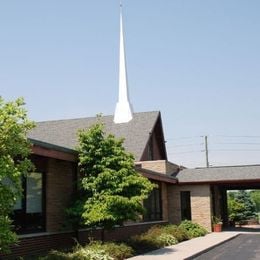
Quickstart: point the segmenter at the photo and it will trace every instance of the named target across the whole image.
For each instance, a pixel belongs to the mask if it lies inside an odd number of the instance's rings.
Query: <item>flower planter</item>
[[[216,232],[222,232],[222,224],[214,224],[213,227],[213,231]]]

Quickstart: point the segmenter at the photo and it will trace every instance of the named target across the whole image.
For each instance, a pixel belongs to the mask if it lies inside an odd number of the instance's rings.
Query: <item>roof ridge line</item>
[[[58,122],[72,120],[89,119],[93,119],[97,118],[98,113],[96,116],[82,117],[73,118],[61,119],[43,120],[45,121],[34,121],[37,123],[55,122]],[[132,113],[135,115],[136,114],[153,113],[160,113],[160,111],[158,110],[154,110],[152,111],[136,112]],[[101,114],[103,118],[106,117],[113,117],[113,115],[103,115]]]

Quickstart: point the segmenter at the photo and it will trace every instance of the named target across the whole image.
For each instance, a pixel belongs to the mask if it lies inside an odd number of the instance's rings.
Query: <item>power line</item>
[[[236,138],[260,138],[260,136],[255,136],[251,135],[245,136],[240,136],[232,135],[234,136],[230,135],[210,135],[210,137],[214,137],[213,136],[217,137],[221,137]]]
[[[249,143],[241,142],[243,143],[230,142],[226,142],[214,143],[213,141],[213,144],[218,145],[223,145],[221,144],[227,145],[231,145],[229,144],[234,145],[260,145],[260,143]]]
[[[192,150],[192,151],[178,152],[167,153],[170,155],[175,154],[182,154],[191,153],[195,153],[204,152],[200,150]]]
[[[217,151],[237,151],[241,152],[254,151],[260,151],[260,149],[212,149],[209,151],[214,151],[212,152]]]
[[[188,139],[202,138],[200,137],[202,136],[184,136],[186,137],[182,137],[170,138],[166,138],[167,143],[169,141],[177,140]]]
[[[197,146],[200,146],[204,144],[202,143],[196,143],[192,144],[188,143],[190,144],[180,144],[169,146],[168,147],[168,148],[181,147]]]
[[[227,153],[232,153],[235,155],[230,158],[226,158],[229,162],[236,160],[240,161],[244,161],[243,164],[251,158],[251,156],[258,155],[260,151],[260,144],[259,140],[260,136],[256,135],[209,135],[207,136],[194,136],[178,137],[169,139],[170,146],[167,145],[167,149],[173,152],[167,153],[171,156],[175,156],[175,159],[182,160],[183,165],[192,163],[194,165],[194,158],[197,158],[197,162],[202,165],[202,157],[199,153],[204,153],[204,157],[206,161],[207,168],[211,163],[213,165],[227,165],[231,163],[224,162],[225,158],[223,158],[223,162],[214,162],[214,157]],[[246,154],[248,156],[241,160],[239,154]],[[196,142],[199,138],[203,138],[204,142],[202,143]],[[206,148],[201,149],[203,144]],[[210,157],[210,163],[209,162],[209,155]],[[190,148],[196,148],[194,149],[188,149]],[[198,159],[199,155],[201,159]]]

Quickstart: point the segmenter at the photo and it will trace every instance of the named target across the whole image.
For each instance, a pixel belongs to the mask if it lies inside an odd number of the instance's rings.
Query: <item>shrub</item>
[[[67,253],[55,250],[53,250],[49,252],[47,256],[43,257],[39,257],[40,260],[69,260],[73,259],[71,255],[71,253]]]
[[[156,240],[159,242],[157,243],[163,246],[163,247],[166,246],[174,245],[178,243],[178,241],[173,235],[165,233],[162,233]]]
[[[133,246],[136,251],[138,252],[140,248],[146,248],[145,252],[146,251],[157,249],[166,246],[173,245],[178,243],[178,239],[177,238],[173,232],[170,232],[170,228],[166,229],[168,228],[161,226],[155,226],[151,228],[146,232],[146,233],[132,237],[129,243]]]
[[[206,235],[208,233],[206,229],[198,224],[191,221],[185,220],[184,222],[183,220],[179,226],[179,227],[185,229],[187,232],[190,239],[193,238]]]
[[[108,242],[102,244],[101,242],[97,241],[93,242],[92,242],[87,246],[89,249],[96,250],[104,250],[106,254],[107,254],[111,257],[116,260],[122,260],[130,257],[133,256],[134,250],[129,246],[124,243],[120,243]]]
[[[143,253],[147,252],[160,248],[159,246],[154,243],[153,244],[153,240],[145,239],[144,236],[140,235],[135,235],[137,236],[132,236],[128,241],[127,243],[132,247],[137,255],[139,254],[143,254]]]
[[[68,253],[57,251],[52,251],[45,257],[40,259],[45,260],[122,260],[132,256],[133,252],[132,248],[122,243],[121,244],[117,244],[110,242],[102,244],[101,242],[97,241],[93,242],[92,242],[84,247],[78,245],[74,248],[72,252]]]
[[[71,255],[73,260],[113,260],[113,258],[108,255],[105,251],[106,250],[98,249],[100,250],[94,249],[93,249],[86,247],[79,247],[79,249],[77,250]]]
[[[163,232],[169,234],[173,235],[178,241],[179,242],[181,242],[189,239],[189,236],[187,230],[179,226],[175,225],[167,225],[163,227]]]
[[[77,250],[76,248],[72,253],[66,253],[58,251],[55,250],[50,252],[46,257],[40,258],[43,260],[113,260],[113,258],[106,254],[104,250],[97,250],[89,249],[86,247],[77,246]]]

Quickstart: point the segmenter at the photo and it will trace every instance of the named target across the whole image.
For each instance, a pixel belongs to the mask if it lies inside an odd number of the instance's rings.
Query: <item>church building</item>
[[[210,232],[212,227],[212,215],[222,216],[225,225],[228,221],[227,216],[226,194],[228,189],[260,188],[260,166],[215,167],[198,169],[186,169],[168,161],[161,113],[158,111],[134,113],[129,97],[124,42],[122,11],[121,9],[120,17],[119,93],[114,115],[101,117],[106,133],[114,135],[118,138],[125,138],[124,145],[127,151],[132,153],[135,158],[135,170],[150,180],[158,184],[158,188],[154,189],[144,204],[147,212],[138,223],[126,223],[123,227],[119,227],[105,234],[106,239],[114,239],[123,240],[132,235],[144,232],[153,225],[171,223],[178,224],[186,218],[202,225]],[[66,220],[65,209],[69,207],[72,200],[77,191],[78,165],[78,155],[76,150],[77,142],[77,132],[81,129],[88,129],[97,122],[97,117],[38,122],[28,137],[32,144],[31,159],[37,169],[23,181],[23,197],[16,203],[13,217],[15,228],[19,236],[19,243],[11,248],[12,252],[8,256],[17,257],[31,254],[36,255],[48,250],[71,246],[74,242],[73,238],[77,236],[79,242],[83,243],[88,240],[89,230],[82,229],[77,231],[68,229],[65,224]],[[100,238],[100,230],[95,230],[93,234],[96,238]],[[1,259],[8,255],[0,255]]]

